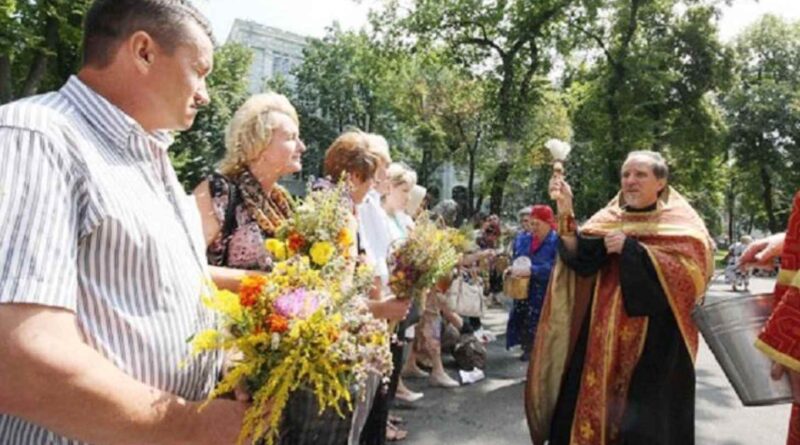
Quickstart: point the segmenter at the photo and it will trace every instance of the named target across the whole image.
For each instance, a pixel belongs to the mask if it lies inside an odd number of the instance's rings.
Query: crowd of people
[[[87,443],[236,443],[249,400],[246,391],[204,402],[230,357],[212,354],[191,355],[187,338],[215,321],[200,301],[208,283],[236,292],[244,276],[270,271],[275,262],[263,245],[292,214],[295,200],[278,182],[301,171],[304,150],[298,115],[288,98],[272,92],[251,96],[235,113],[225,129],[225,154],[217,170],[186,195],[166,155],[174,132],[190,128],[199,109],[210,102],[205,80],[213,67],[213,39],[206,19],[188,2],[180,0],[94,0],[84,22],[83,67],[58,91],[0,106],[0,148],[5,162],[0,169],[0,337],[0,442],[11,444]],[[578,227],[573,210],[571,186],[560,176],[552,179],[549,190],[558,211],[540,203],[519,211],[519,231],[505,245],[500,218],[491,216],[481,223],[474,250],[462,255],[454,271],[430,289],[423,305],[393,296],[389,285],[392,248],[409,236],[428,199],[413,169],[392,159],[390,147],[382,136],[354,130],[341,133],[324,152],[324,176],[346,183],[348,226],[355,236],[351,256],[372,267],[374,284],[365,299],[373,317],[392,327],[392,376],[372,375],[342,436],[319,437],[314,443],[379,444],[405,438],[404,421],[391,411],[395,399],[412,403],[424,396],[406,386],[404,379],[425,378],[431,386],[454,388],[460,384],[444,367],[442,356],[448,328],[461,338],[482,331],[479,311],[460,312],[451,295],[467,288],[489,294],[500,293],[505,279],[528,283],[510,307],[505,347],[521,347],[520,360],[529,363],[524,402],[534,444],[694,444],[694,363],[699,337],[689,314],[706,289],[713,270],[713,244],[700,217],[677,191],[668,186],[668,167],[662,155],[649,151],[632,151],[621,165],[621,193]],[[800,352],[783,334],[797,325],[798,281],[787,272],[779,277],[782,300],[757,346],[776,360],[775,376],[787,371],[800,393]],[[782,248],[785,271],[797,271],[798,203],[787,234],[742,246],[740,263],[766,261]],[[440,224],[455,226],[459,206],[445,199],[430,210]],[[790,434],[800,444],[800,409],[795,406]],[[506,252],[508,265],[498,260]]]
[[[216,170],[187,195],[180,184],[166,154],[174,132],[189,129],[199,109],[210,102],[205,81],[213,66],[213,40],[207,22],[187,1],[94,1],[85,19],[83,66],[60,90],[0,107],[0,142],[6,163],[0,175],[3,193],[0,215],[4,229],[0,243],[4,256],[0,298],[0,330],[5,340],[0,348],[0,433],[3,443],[235,443],[249,401],[246,392],[202,404],[230,357],[190,354],[187,338],[215,322],[200,300],[210,279],[219,288],[236,292],[245,276],[270,271],[275,262],[263,245],[292,214],[295,200],[278,182],[302,169],[303,144],[297,112],[285,96],[273,93],[253,95],[235,113],[225,129],[225,153]],[[389,289],[389,251],[413,230],[415,218],[424,207],[425,189],[416,184],[416,173],[404,164],[392,162],[388,144],[383,137],[354,130],[342,133],[325,152],[324,175],[332,181],[343,180],[349,193],[349,225],[356,240],[351,254],[375,270],[374,290],[364,297],[374,318],[398,323],[392,348],[394,371],[387,386],[382,375],[375,375],[356,406],[347,438],[326,438],[331,443],[371,444],[404,438],[400,419],[388,413],[394,398],[412,402],[423,395],[407,388],[401,377],[427,377],[430,385],[452,388],[460,385],[443,367],[441,352],[442,320],[459,331],[479,323],[479,318],[467,323],[447,305],[448,282],[431,290],[424,307],[411,308],[411,300],[394,298]],[[454,224],[452,202],[442,202],[432,213],[444,223]],[[459,270],[474,267],[489,254],[479,251],[462,257]],[[413,334],[413,346],[405,359],[406,333]]]

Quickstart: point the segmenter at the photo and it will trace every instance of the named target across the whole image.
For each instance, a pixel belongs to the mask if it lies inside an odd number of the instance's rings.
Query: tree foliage
[[[80,62],[81,29],[83,17],[91,1],[87,0],[40,0],[36,1],[0,0],[0,104],[19,98],[55,89],[61,86],[68,76],[76,72]]]
[[[651,149],[663,153],[671,164],[672,182],[700,211],[714,234],[721,233],[723,216],[740,225],[727,227],[730,236],[759,227],[777,230],[784,224],[800,174],[795,167],[798,151],[800,26],[769,15],[763,18],[727,46],[719,41],[717,30],[719,1],[708,0],[389,0],[371,14],[371,28],[352,33],[333,25],[323,39],[310,41],[303,64],[296,70],[296,89],[290,89],[284,79],[272,79],[267,87],[289,94],[301,117],[301,134],[307,143],[304,173],[319,174],[324,151],[338,134],[351,127],[382,134],[390,141],[394,157],[416,168],[423,184],[435,188],[435,172],[445,163],[453,163],[466,174],[465,216],[478,211],[487,199],[492,212],[514,213],[515,207],[545,201],[550,159],[542,144],[551,136],[570,141],[574,148],[566,170],[575,191],[577,214],[584,218],[606,203],[619,188],[619,166],[630,149]],[[79,66],[80,25],[90,0],[0,0],[0,103],[59,87]],[[216,49],[215,70],[209,81],[212,104],[200,113],[192,130],[178,135],[172,154],[181,180],[188,188],[208,174],[224,153],[223,132],[233,113],[245,98],[250,51],[232,44]]]
[[[450,51],[454,60],[488,80],[486,91],[494,122],[489,139],[495,148],[494,165],[486,179],[490,182],[491,212],[498,213],[502,212],[506,182],[517,158],[522,155],[525,125],[542,96],[543,84],[540,76],[547,74],[551,66],[551,53],[554,33],[570,8],[578,0],[544,0],[534,1],[518,0],[496,1],[474,0],[414,0],[405,15],[401,14],[399,2],[390,2],[384,13],[383,26],[398,26],[419,47],[443,44]]]
[[[233,114],[247,97],[247,75],[253,55],[250,50],[238,44],[229,43],[216,49],[214,55],[214,69],[207,80],[209,94],[211,101],[208,106],[200,110],[191,129],[177,134],[175,142],[169,150],[177,174],[184,186],[190,190],[212,171],[225,152],[224,131]]]
[[[407,163],[417,170],[420,184],[436,189],[431,179],[443,162],[457,157],[473,168],[465,206],[467,213],[474,212],[476,167],[483,148],[482,138],[488,124],[485,84],[453,61],[449,54],[438,48],[428,47],[409,52],[401,45],[396,45],[365,31],[345,32],[333,26],[324,39],[313,41],[306,50],[304,62],[296,72],[298,89],[292,97],[301,114],[301,133],[309,149],[304,161],[307,171],[318,171],[324,150],[340,132],[352,128],[383,134],[389,140],[394,157]]]
[[[324,152],[333,140],[342,132],[348,129],[357,129],[384,134],[391,138],[394,133],[386,105],[378,94],[380,82],[385,72],[391,68],[392,56],[375,43],[365,31],[356,32],[342,31],[335,23],[323,39],[313,39],[304,52],[304,61],[294,73],[297,80],[297,89],[290,95],[301,116],[301,133],[309,149],[304,159],[305,166],[304,171],[320,175]]]
[[[619,188],[619,170],[627,152],[636,149],[649,149],[664,153],[672,169],[671,183],[687,195],[712,228],[718,229],[725,186],[711,174],[723,168],[726,126],[717,106],[716,94],[729,86],[732,61],[731,53],[717,38],[714,8],[701,2],[683,2],[675,0],[616,0],[582,12],[569,20],[568,26],[581,38],[575,42],[587,50],[590,57],[569,68],[567,84],[572,96],[572,115],[577,151],[587,151],[579,162],[589,161],[589,171],[581,171],[575,188],[577,196],[584,196],[576,203],[582,216],[605,204]]]
[[[795,165],[800,154],[800,128],[797,124],[800,119],[800,71],[800,24],[787,22],[769,14],[747,29],[737,40],[735,46],[738,63],[736,68],[737,82],[723,101],[730,128],[729,141],[735,181],[731,186],[731,192],[737,199],[731,200],[730,205],[740,204],[740,208],[730,213],[746,221],[760,222],[773,232],[783,229],[790,210],[791,198],[800,183],[800,173]]]

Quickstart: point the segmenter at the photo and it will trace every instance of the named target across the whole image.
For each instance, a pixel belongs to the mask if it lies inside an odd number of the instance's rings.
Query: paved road
[[[406,419],[410,433],[404,444],[413,445],[457,444],[476,445],[528,444],[529,438],[524,418],[523,397],[524,376],[527,364],[517,360],[518,352],[504,350],[505,313],[501,309],[492,309],[484,319],[484,325],[498,335],[498,340],[489,346],[487,379],[476,384],[453,389],[430,388],[424,380],[406,380],[413,389],[424,391],[425,397],[416,403],[399,407],[397,413]],[[696,445],[779,445],[785,442],[790,405],[753,408],[743,407],[706,345],[701,343],[697,364]],[[732,294],[724,283],[714,282],[708,294],[709,299],[723,298]],[[751,283],[751,292],[765,292],[772,288],[772,280],[754,279]]]

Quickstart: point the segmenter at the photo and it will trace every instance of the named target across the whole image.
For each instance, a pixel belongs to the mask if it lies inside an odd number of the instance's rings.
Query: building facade
[[[248,20],[236,19],[233,24],[226,42],[236,42],[253,50],[253,59],[249,75],[249,90],[251,94],[264,91],[266,82],[278,76],[285,78],[292,89],[296,86],[296,79],[292,74],[292,70],[303,63],[303,49],[308,45],[308,38],[286,31],[256,23]]]

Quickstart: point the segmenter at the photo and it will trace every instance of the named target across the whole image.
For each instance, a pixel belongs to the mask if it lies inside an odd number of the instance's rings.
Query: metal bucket
[[[761,329],[772,311],[774,295],[744,295],[697,306],[692,313],[692,317],[744,406],[759,406],[791,403],[792,395],[787,376],[777,381],[770,379],[771,360],[754,347],[754,343]]]

